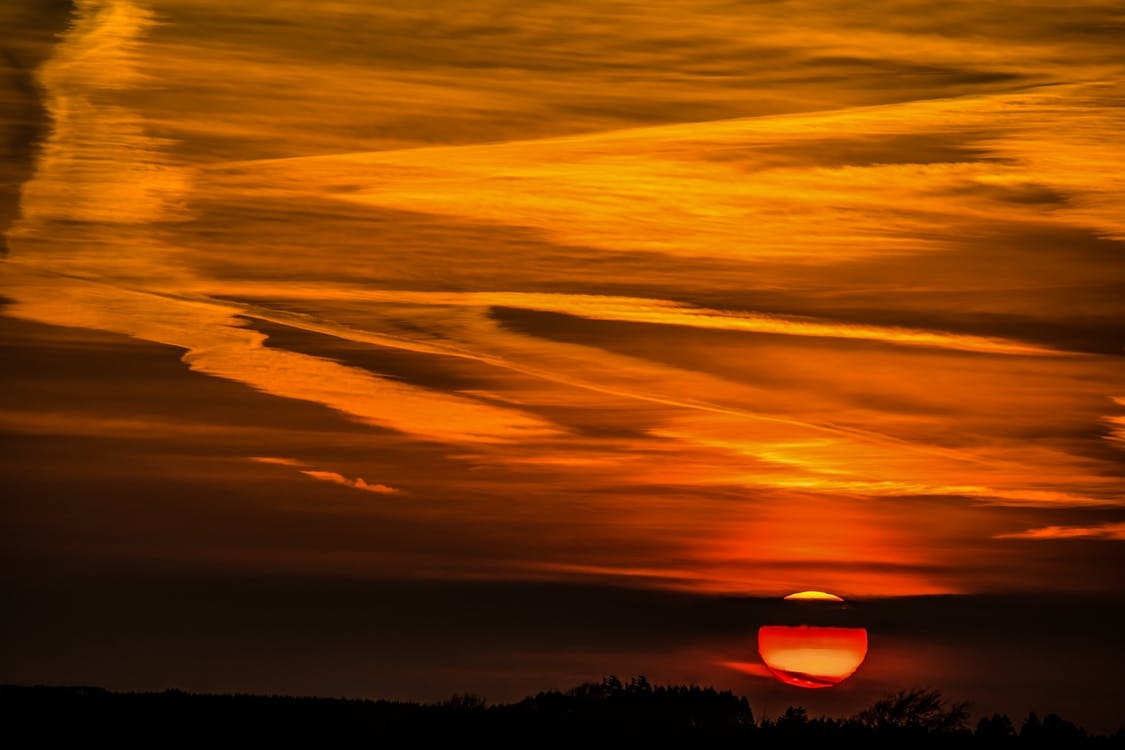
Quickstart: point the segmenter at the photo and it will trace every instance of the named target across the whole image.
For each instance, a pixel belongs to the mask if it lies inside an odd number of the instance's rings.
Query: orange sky
[[[3,469],[21,495],[7,508],[5,554],[14,566],[153,566],[160,569],[319,574],[367,580],[558,581],[767,598],[810,588],[859,597],[1030,592],[1125,593],[1120,568],[1125,519],[1125,119],[1119,2],[930,3],[899,0],[871,8],[827,0],[774,2],[386,2],[79,0],[54,48],[32,51],[38,19],[30,1],[8,11],[25,40],[8,42],[8,112],[26,108],[35,85],[49,118],[13,189],[0,293],[9,361],[0,425],[13,450]]]

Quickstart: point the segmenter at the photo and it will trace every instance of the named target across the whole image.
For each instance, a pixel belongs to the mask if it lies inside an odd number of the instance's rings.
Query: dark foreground
[[[1034,714],[1015,722],[1002,714],[983,718],[970,727],[967,704],[949,704],[936,691],[901,691],[848,718],[809,717],[803,708],[792,707],[775,720],[756,721],[748,701],[729,692],[693,686],[652,686],[642,677],[623,683],[612,677],[564,692],[543,692],[513,704],[489,705],[474,695],[459,695],[438,704],[248,695],[203,695],[172,691],[160,693],[114,693],[97,688],[0,686],[0,716],[8,737],[25,737],[36,746],[103,740],[118,745],[175,746],[250,743],[258,747],[266,743],[380,747],[452,747],[482,744],[487,747],[560,748],[566,747],[665,748],[880,747],[1125,748],[1125,729],[1110,735],[1094,735],[1052,713],[1041,718]]]

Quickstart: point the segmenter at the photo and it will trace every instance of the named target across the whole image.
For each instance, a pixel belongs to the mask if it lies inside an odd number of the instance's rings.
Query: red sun
[[[791,625],[763,625],[758,631],[758,649],[763,662],[772,674],[783,682],[803,688],[821,688],[834,686],[854,674],[866,657],[869,644],[866,628],[817,625],[812,623]],[[819,592],[802,592],[785,598],[790,601],[811,602],[821,605],[841,606],[842,598]],[[800,612],[813,622],[826,619],[822,612]]]

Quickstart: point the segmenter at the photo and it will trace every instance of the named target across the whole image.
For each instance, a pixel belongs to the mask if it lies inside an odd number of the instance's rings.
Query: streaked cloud
[[[462,293],[377,290],[321,285],[316,287],[297,288],[286,294],[292,299],[325,299],[475,308],[509,307],[567,314],[589,319],[682,326],[705,329],[785,335],[866,340],[895,345],[922,346],[1000,355],[1059,356],[1064,352],[1019,341],[892,326],[874,326],[840,323],[812,318],[707,309],[667,300],[589,295],[471,292]],[[223,293],[252,297],[267,291],[270,286],[243,283],[223,286]],[[314,321],[288,318],[288,322],[316,326]],[[358,336],[362,332],[347,332]]]
[[[301,474],[316,480],[323,481],[378,494],[399,494],[403,490],[379,483],[368,483],[363,477],[349,478],[337,472],[308,468],[305,462],[293,458],[262,456],[251,456],[250,460],[259,463],[297,468]]]
[[[251,456],[250,460],[260,463],[276,465],[298,467],[304,465],[299,460],[290,458],[265,456]]]
[[[1125,523],[1108,523],[1095,526],[1049,526],[1022,531],[995,535],[999,539],[1056,540],[1064,539],[1094,539],[1125,540]]]
[[[160,139],[147,135],[144,120],[135,110],[106,101],[112,94],[142,85],[147,77],[138,62],[138,47],[144,34],[154,24],[153,11],[128,2],[95,3],[87,2],[51,58],[37,72],[38,82],[46,93],[45,103],[52,119],[52,131],[41,147],[35,176],[22,187],[21,212],[25,222],[74,221],[136,226],[166,218],[180,211],[180,202],[188,188],[189,170],[172,163]],[[111,253],[104,253],[101,261],[109,261]]]
[[[1095,136],[1121,127],[1120,109],[1103,104],[1104,86],[1065,85],[1040,92],[934,100],[814,113],[669,125],[571,137],[467,146],[423,148],[219,166],[211,178],[241,192],[264,189],[263,196],[315,192],[345,200],[486,222],[540,228],[559,241],[576,246],[653,253],[680,258],[713,257],[750,262],[838,263],[879,256],[940,252],[952,243],[943,227],[965,219],[1043,221],[1042,208],[1021,198],[1021,189],[1066,196],[1066,203],[1051,208],[1058,220],[1093,227],[1108,237],[1120,237],[1121,193],[1117,175],[1104,165],[1117,151]],[[886,154],[887,161],[865,164],[819,164],[813,156],[823,140],[889,138],[904,132],[947,133],[960,131],[965,160],[909,163],[909,154]],[[1085,130],[1060,137],[1060,130],[1078,111]],[[804,144],[806,151],[778,152],[778,143]]]
[[[557,429],[544,421],[510,408],[400,383],[332,361],[262,346],[265,336],[245,327],[231,315],[237,311],[221,303],[173,298],[99,283],[60,279],[48,280],[50,294],[41,294],[42,277],[26,276],[27,284],[11,292],[18,300],[7,309],[10,315],[59,324],[97,328],[186,349],[183,360],[193,370],[246,383],[279,396],[318,402],[367,422],[431,439],[462,441],[503,441],[534,434],[545,435],[557,434]],[[83,310],[81,319],[74,318],[74,310]]]
[[[1101,529],[1085,517],[1125,504],[1120,464],[1125,288],[1120,79],[1119,8],[1095,1],[1064,9],[1034,1],[1017,14],[995,4],[894,2],[874,10],[842,2],[568,3],[319,3],[291,0],[242,8],[213,0],[83,3],[54,60],[37,73],[55,123],[23,192],[2,284],[7,321],[37,322],[45,351],[54,351],[49,325],[120,334],[161,353],[118,376],[142,390],[160,355],[183,359],[183,372],[159,417],[130,409],[4,405],[0,421],[11,433],[64,445],[68,440],[149,441],[208,476],[216,447],[230,453],[231,475],[269,483],[273,511],[305,514],[285,545],[220,546],[229,563],[435,578],[569,580],[726,593],[817,588],[879,596],[1049,585],[1020,578],[1040,561],[999,541],[1014,528]],[[327,509],[301,500],[336,492],[331,485],[420,500]],[[229,385],[230,419],[193,413],[201,375]],[[78,333],[66,340],[79,390],[90,353]],[[1034,568],[1056,583],[1073,573]],[[275,432],[272,413],[295,415]]]
[[[314,479],[325,481],[377,494],[399,494],[401,490],[382,484],[377,483],[371,484],[361,477],[350,479],[336,472],[302,469],[301,473]]]

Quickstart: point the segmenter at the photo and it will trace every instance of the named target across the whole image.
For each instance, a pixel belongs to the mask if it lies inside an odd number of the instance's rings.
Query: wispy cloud
[[[336,472],[313,470],[301,470],[301,473],[314,479],[338,484],[356,489],[379,494],[400,494],[401,490],[380,483],[371,484],[361,477],[350,479]]]
[[[1051,526],[1029,529],[1025,531],[999,534],[994,537],[1000,539],[1055,540],[1076,539],[1092,539],[1125,540],[1125,523],[1109,523],[1093,526]]]
[[[297,467],[304,464],[296,459],[281,457],[259,456],[253,456],[249,459],[255,462],[274,465]]]
[[[316,480],[323,481],[377,494],[400,494],[404,490],[380,483],[369,483],[363,477],[349,478],[338,472],[309,468],[301,468],[309,465],[303,461],[293,458],[266,456],[250,456],[249,460],[259,463],[297,468],[301,474]]]
[[[472,308],[508,307],[566,314],[588,319],[679,326],[702,329],[795,336],[864,340],[894,345],[920,346],[999,355],[1062,356],[1067,352],[1015,340],[895,326],[864,325],[801,317],[741,311],[708,309],[668,300],[597,295],[502,292],[424,292],[363,289],[346,285],[323,284],[291,289],[286,296],[301,299],[330,299],[379,303]],[[274,288],[267,285],[244,282],[219,285],[224,293],[252,297]],[[286,323],[316,329],[316,322],[308,317],[298,318],[289,316]],[[338,328],[333,333],[364,335]],[[416,348],[422,343],[401,343]],[[446,348],[445,353],[456,354],[454,348]],[[431,344],[426,350],[442,351]]]
[[[25,221],[33,224],[57,220],[105,223],[112,225],[140,225],[173,217],[184,218],[181,203],[189,186],[189,170],[173,164],[161,140],[146,134],[143,119],[136,111],[107,102],[106,92],[132,89],[146,81],[139,50],[145,31],[155,23],[153,12],[128,2],[88,3],[51,58],[37,73],[54,126],[42,147],[35,177],[22,187],[21,210]],[[102,252],[102,263],[112,263],[109,253]]]
[[[431,439],[461,442],[513,440],[535,434],[543,436],[557,434],[557,427],[517,409],[386,379],[361,369],[313,356],[263,346],[264,335],[244,327],[234,315],[239,311],[226,303],[203,300],[184,300],[104,283],[45,277],[33,272],[24,279],[29,283],[10,292],[17,299],[8,311],[10,315],[63,325],[79,325],[126,334],[140,339],[185,348],[183,359],[193,370],[242,382],[275,395],[317,402],[363,421]],[[39,285],[47,283],[53,292],[41,293]],[[75,319],[75,310],[82,310],[82,317]]]
[[[1068,196],[1069,202],[1052,210],[1058,218],[1117,237],[1122,230],[1120,177],[1104,165],[1117,151],[1097,136],[1121,127],[1121,112],[1099,102],[1104,93],[1097,85],[1068,85],[1041,92],[922,101],[821,112],[658,126],[579,136],[479,145],[409,149],[223,166],[211,173],[229,188],[277,196],[313,192],[349,201],[499,224],[537,227],[564,244],[684,258],[723,258],[749,262],[841,263],[882,256],[941,252],[958,239],[944,231],[951,221],[1043,221],[1041,207],[978,191],[973,201],[964,197],[976,187],[1032,188]],[[841,138],[872,139],[899,137],[904,129],[920,134],[957,132],[967,158],[913,163],[891,149],[881,162],[853,164],[810,164],[808,155]],[[1060,136],[1060,127],[1074,119],[1082,111],[1083,129]],[[778,152],[781,142],[806,149]]]
[[[58,407],[0,409],[0,422],[23,436],[168,441],[177,453],[213,451],[219,434],[238,468],[298,496],[329,484],[426,501],[368,503],[370,527],[349,528],[351,507],[337,513],[322,538],[352,541],[326,564],[439,576],[584,578],[728,592],[841,587],[873,594],[963,591],[1018,579],[1037,558],[991,538],[1119,539],[1118,525],[1025,528],[1027,514],[1125,503],[1120,467],[1122,382],[1123,217],[1120,11],[1113,2],[992,4],[897,1],[869,10],[841,0],[526,3],[321,3],[313,15],[304,0],[230,9],[220,2],[168,4],[169,24],[123,0],[79,5],[79,18],[40,77],[56,126],[25,189],[1,289],[12,319],[116,333],[148,343],[146,364],[112,377],[159,392],[173,418]],[[237,408],[212,427],[190,402],[204,376]],[[87,350],[73,344],[73,392],[96,392]],[[314,565],[328,544],[263,553]]]

